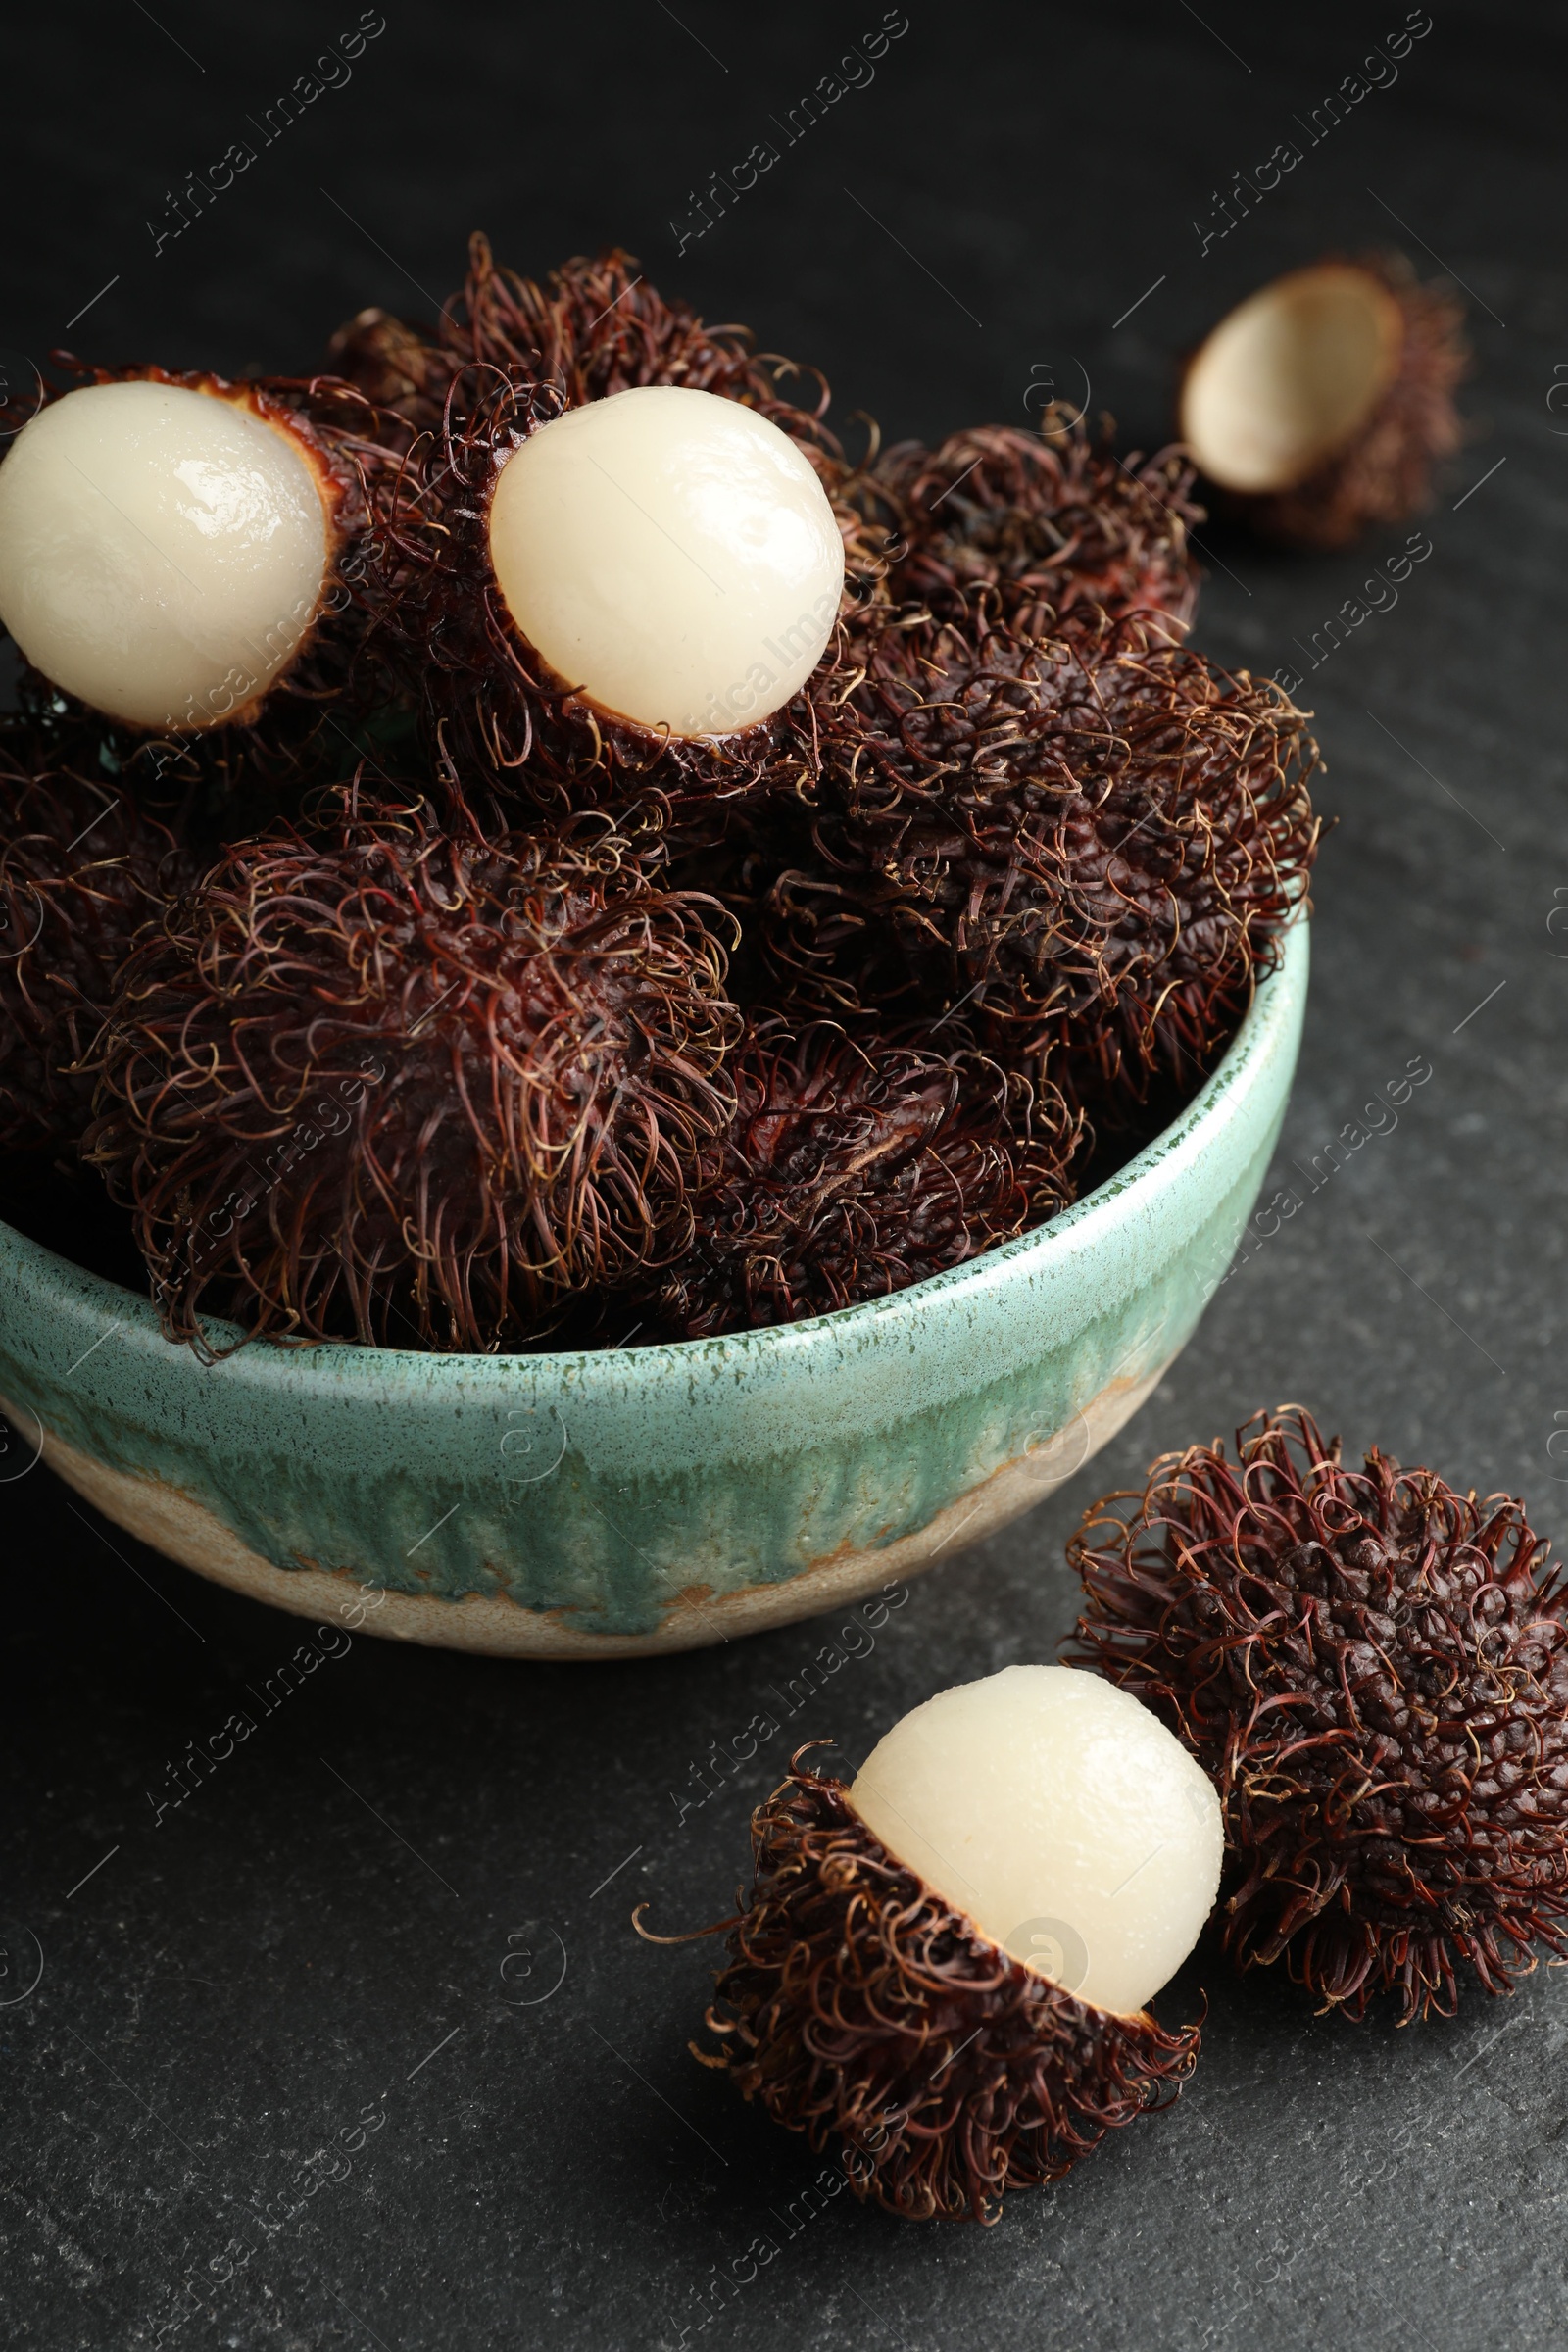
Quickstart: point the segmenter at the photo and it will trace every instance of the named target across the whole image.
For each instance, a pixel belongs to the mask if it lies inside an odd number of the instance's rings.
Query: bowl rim
[[[1097,1225],[1111,1226],[1125,1214],[1124,1196],[1183,1152],[1211,1124],[1250,1065],[1266,1054],[1304,982],[1309,956],[1310,904],[1303,904],[1281,933],[1273,965],[1258,974],[1246,1011],[1220,1062],[1170,1123],[1119,1168],[1045,1223],[897,1292],[808,1318],[707,1338],[587,1349],[469,1352],[371,1347],[348,1343],[244,1344],[210,1365],[163,1333],[151,1298],[92,1272],[0,1219],[0,1272],[25,1272],[34,1297],[69,1283],[74,1313],[114,1325],[124,1348],[180,1355],[191,1367],[232,1380],[388,1391],[389,1396],[440,1383],[482,1389],[525,1379],[578,1389],[678,1377],[701,1365],[706,1375],[729,1366],[755,1374],[770,1361],[808,1353],[826,1342],[845,1348],[890,1318],[919,1324],[1014,1283],[1049,1271],[1052,1261],[1092,1246]],[[207,1326],[215,1338],[244,1340],[240,1327],[213,1317]]]

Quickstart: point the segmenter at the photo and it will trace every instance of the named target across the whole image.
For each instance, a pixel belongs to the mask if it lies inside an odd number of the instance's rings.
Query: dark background
[[[1472,434],[1426,522],[1433,548],[1399,596],[1309,676],[1338,826],[1320,867],[1307,1044],[1275,1175],[1303,1204],[1220,1291],[1187,1354],[1120,1439],[1030,1520],[928,1576],[798,1728],[837,1736],[847,1764],[932,1689],[1051,1652],[1073,1613],[1061,1541],[1092,1495],[1265,1403],[1299,1398],[1347,1437],[1527,1497],[1551,1532],[1568,1476],[1568,1368],[1560,1367],[1568,963],[1563,541],[1568,502],[1568,283],[1560,131],[1568,89],[1560,10],[1445,1],[1400,70],[1205,256],[1193,226],[1405,17],[1399,4],[1261,12],[1222,0],[1084,10],[907,0],[909,25],[875,71],[680,259],[669,224],[880,18],[880,8],[535,7],[385,3],[385,32],[226,193],[155,257],[147,223],[356,19],[354,7],[123,5],[14,10],[8,31],[6,365],[62,342],[106,358],[301,369],[361,304],[427,311],[458,281],[471,225],[525,270],[618,240],[666,287],[829,372],[840,416],[868,409],[892,438],[1024,416],[1031,383],[1116,413],[1125,443],[1164,436],[1177,356],[1239,294],[1323,250],[1393,243],[1464,281],[1479,363],[1464,401]],[[1172,2018],[1209,1996],[1203,2062],[1176,2111],[1118,2137],[1051,2193],[1013,2197],[998,2230],[902,2225],[842,2198],[791,2236],[787,2210],[818,2164],[689,2058],[713,1952],[639,1946],[626,1918],[643,1895],[670,1928],[719,1917],[746,1860],[745,1815],[780,1763],[764,1748],[730,1791],[677,1820],[692,1762],[740,1731],[838,1620],[665,1662],[547,1669],[357,1643],[315,1676],[192,1800],[152,1823],[169,1766],[295,1647],[301,1627],[205,1585],[106,1528],[39,1469],[0,1492],[10,1633],[0,2114],[5,2340],[57,2348],[636,2346],[1143,2347],[1559,2345],[1568,2322],[1568,1984],[1544,1969],[1508,2004],[1468,1995],[1457,2021],[1406,2030],[1320,2021],[1285,1982],[1234,1979],[1201,1948],[1163,2003]],[[1279,669],[1404,534],[1340,558],[1289,558],[1214,530],[1197,641],[1225,662]],[[1434,1068],[1398,1121],[1315,1191],[1304,1167],[1414,1055]],[[298,2213],[302,2165],[366,2114],[384,2119]],[[760,2230],[780,2253],[717,2308],[702,2298]]]

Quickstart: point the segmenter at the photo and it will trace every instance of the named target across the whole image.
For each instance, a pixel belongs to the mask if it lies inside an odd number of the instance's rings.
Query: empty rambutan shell
[[[1158,1068],[1191,1080],[1224,1040],[1305,893],[1319,832],[1306,786],[1317,757],[1303,716],[1272,682],[1225,672],[1192,649],[1121,645],[1115,632],[1093,651],[987,627],[983,611],[962,627],[908,610],[857,614],[834,666],[816,675],[803,700],[817,781],[776,801],[757,862],[775,867],[764,923],[768,956],[798,1001],[830,1012],[863,1006],[964,1016],[989,1049],[1020,1062],[1045,1054],[1052,1079],[1079,1095],[1124,1087],[1136,1096]]]
[[[82,1064],[101,1025],[134,937],[189,879],[188,860],[171,832],[146,812],[111,774],[67,764],[47,735],[14,717],[0,723],[0,1152],[60,1152],[74,1148],[89,1123],[94,1080]]]
[[[1054,1088],[1034,1089],[970,1048],[862,1029],[853,1036],[827,1022],[797,1032],[776,1016],[752,1027],[727,1065],[738,1098],[735,1121],[701,1152],[691,1184],[692,1242],[660,1282],[651,1300],[660,1323],[683,1338],[776,1324],[891,1294],[1045,1220],[1072,1198],[1071,1165],[1083,1129]]]
[[[488,1350],[530,1344],[590,1287],[612,1288],[683,1247],[691,1231],[685,1183],[698,1147],[729,1122],[735,1103],[720,1065],[739,1021],[724,997],[723,916],[708,903],[661,887],[657,849],[590,818],[556,836],[439,832],[419,809],[367,809],[352,792],[339,827],[307,839],[286,826],[229,849],[128,958],[94,1059],[101,1076],[89,1154],[132,1213],[167,1331],[213,1353],[202,1317],[226,1314],[263,1336]]]
[[[1216,326],[1187,364],[1180,394],[1179,428],[1202,475],[1263,534],[1316,550],[1348,546],[1373,525],[1402,522],[1429,503],[1434,466],[1458,448],[1462,430],[1451,393],[1469,362],[1461,305],[1445,288],[1419,284],[1405,262],[1375,256],[1355,261],[1333,259],[1288,273],[1250,296]]]
[[[1191,1951],[1218,1884],[1222,1840],[1212,1789],[1147,1709],[1103,1705],[1090,1678],[1048,1667],[1018,1666],[930,1699],[885,1736],[852,1786],[808,1772],[801,1761],[753,1817],[754,1886],[735,1922],[708,2024],[719,2052],[694,2051],[817,2149],[834,2146],[855,2193],[906,2218],[999,2219],[1003,2191],[1055,2180],[1106,2134],[1175,2097],[1198,2059],[1199,2027],[1164,2031],[1144,2006]]]
[[[890,572],[890,595],[927,604],[944,618],[963,620],[977,593],[988,592],[995,615],[1022,636],[1098,638],[1104,624],[1143,612],[1152,642],[1180,640],[1196,607],[1199,577],[1187,536],[1203,513],[1192,500],[1193,468],[1179,450],[1119,460],[1111,447],[1108,426],[1095,442],[1080,419],[1059,421],[1052,411],[1037,433],[999,425],[959,432],[932,452],[912,442],[890,449],[876,469],[902,507],[907,552]]]
[[[122,726],[179,737],[256,725],[279,701],[317,707],[344,699],[373,575],[366,560],[379,503],[401,464],[411,433],[343,382],[240,380],[140,368],[77,369],[74,387],[43,384],[37,397],[5,412],[20,427],[0,470],[0,618],[32,667],[57,688]],[[280,744],[306,733],[297,708],[283,718]]]
[[[1348,1469],[1303,1410],[1257,1414],[1238,1432],[1235,1461],[1218,1443],[1159,1458],[1143,1493],[1111,1495],[1090,1509],[1068,1548],[1087,1601],[1067,1653],[1149,1703],[1214,1779],[1224,1809],[1227,1861],[1220,1921],[1225,1948],[1243,1968],[1280,1962],[1327,2007],[1360,2019],[1378,1994],[1394,1995],[1401,2022],[1455,2010],[1464,1967],[1491,1992],[1504,1993],[1535,1965],[1534,1943],[1568,1955],[1568,1592],[1518,1500],[1458,1492],[1435,1473],[1370,1450],[1360,1471]]]

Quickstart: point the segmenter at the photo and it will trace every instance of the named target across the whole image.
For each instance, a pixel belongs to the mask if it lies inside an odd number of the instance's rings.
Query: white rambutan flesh
[[[906,1716],[878,1742],[850,1790],[850,1803],[879,1842],[996,1943],[1089,2005],[1123,2016],[1139,2013],[1190,1953],[1215,1900],[1224,1851],[1219,1801],[1208,1776],[1147,1707],[1093,1673],[1051,1665],[1015,1665],[986,1679],[943,1691]]]
[[[140,379],[86,386],[48,405],[22,430],[0,468],[0,618],[29,662],[56,685],[115,718],[151,729],[199,729],[228,721],[252,706],[293,659],[316,617],[328,566],[330,527],[316,468],[301,444],[237,399],[174,384]]]
[[[616,717],[682,737],[722,736],[756,724],[784,705],[815,667],[834,628],[844,577],[843,545],[829,501],[807,458],[777,426],[740,404],[689,387],[648,385],[570,409],[536,432],[509,457],[495,489],[490,515],[490,556],[497,583],[517,629],[564,682]]]
[[[1209,335],[1189,366],[1182,392],[1180,429],[1203,474],[1226,489],[1250,496],[1292,488],[1350,442],[1369,418],[1398,368],[1404,330],[1398,300],[1372,271],[1349,264],[1326,263],[1291,272],[1261,289],[1231,312]]]

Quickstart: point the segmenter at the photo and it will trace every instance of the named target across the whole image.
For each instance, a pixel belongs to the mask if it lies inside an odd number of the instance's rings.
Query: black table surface
[[[1042,385],[1116,415],[1124,446],[1165,437],[1178,356],[1233,299],[1320,251],[1396,246],[1461,284],[1477,353],[1466,441],[1423,525],[1431,550],[1386,609],[1311,667],[1312,637],[1405,538],[1388,530],[1344,557],[1290,557],[1215,528],[1196,641],[1227,663],[1302,671],[1328,760],[1308,1033],[1270,1195],[1300,1202],[1254,1246],[1159,1389],[1104,1452],[1028,1519],[926,1576],[799,1722],[856,1765],[889,1723],[938,1687],[1051,1654],[1074,1613],[1062,1540],[1092,1496],[1272,1401],[1304,1400],[1331,1430],[1527,1499],[1550,1533],[1568,1471],[1562,1229],[1568,1115],[1563,535],[1568,507],[1567,288],[1561,146],[1567,23],[1557,9],[1438,0],[1398,61],[1399,2],[1282,12],[1148,0],[1113,11],[912,1],[877,58],[880,9],[435,5],[231,10],[28,8],[9,24],[7,368],[61,342],[102,358],[299,369],[362,304],[427,312],[457,282],[471,226],[526,270],[619,241],[665,286],[828,371],[840,416],[868,410],[893,438],[1033,414]],[[794,2347],[1559,2345],[1568,2323],[1568,1983],[1544,1967],[1508,2002],[1468,1993],[1455,2020],[1405,2030],[1322,2019],[1278,1974],[1239,1982],[1201,1946],[1161,2004],[1174,2018],[1208,1996],[1203,2058],[1187,2095],[983,2231],[801,2199],[820,2163],[691,2060],[713,1950],[640,1945],[627,1915],[644,1896],[667,1926],[719,1918],[746,1864],[746,1813],[777,1772],[764,1749],[702,1808],[680,1812],[696,1766],[836,1631],[836,1618],[669,1660],[565,1667],[508,1664],[356,1640],[182,1807],[155,1817],[169,1768],[299,1641],[297,1624],[199,1581],[103,1523],[40,1468],[4,1488],[7,1989],[0,2015],[0,2328],[27,2347]],[[1321,1153],[1414,1058],[1432,1077],[1329,1177]],[[257,161],[174,234],[179,187],[237,140]],[[700,235],[702,188],[769,139],[780,160]],[[1219,200],[1286,140],[1302,161],[1246,211]],[[840,97],[788,146],[781,123],[855,45]],[[307,74],[319,91],[266,142],[267,109]]]

